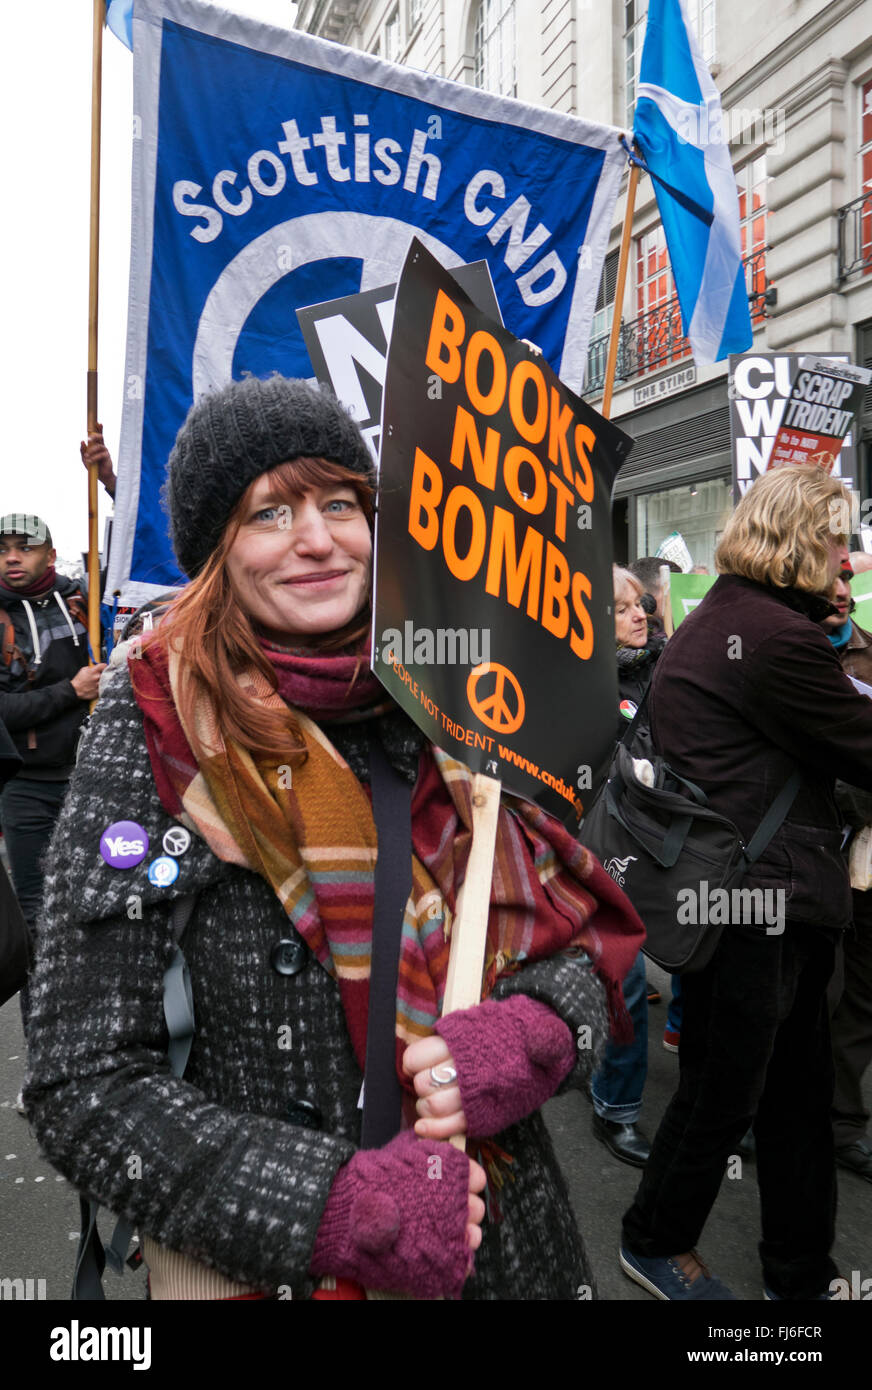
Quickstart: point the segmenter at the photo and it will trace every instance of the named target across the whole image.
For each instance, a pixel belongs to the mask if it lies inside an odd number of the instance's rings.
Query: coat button
[[[270,962],[274,970],[281,975],[286,976],[294,975],[303,969],[307,962],[307,949],[302,941],[291,939],[280,939],[273,947],[270,954]]]
[[[322,1112],[316,1104],[303,1099],[292,1098],[288,1106],[288,1118],[294,1124],[311,1129],[320,1129],[322,1122]]]

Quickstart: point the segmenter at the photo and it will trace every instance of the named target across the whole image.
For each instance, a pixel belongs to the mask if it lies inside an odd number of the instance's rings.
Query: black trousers
[[[756,1139],[762,1234],[759,1246],[765,1283],[779,1298],[814,1299],[838,1273],[829,1253],[834,1237],[836,1189],[830,1109],[834,1085],[825,994],[834,962],[834,935],[788,920],[781,935],[769,935],[760,927],[726,926],[712,961],[704,971],[682,976],[684,1008],[679,1055],[680,1083],[659,1127],[638,1192],[624,1219],[624,1243],[632,1252],[647,1257],[676,1255],[696,1247],[730,1160],[752,1120]]]
[[[44,858],[69,785],[69,781],[41,781],[19,775],[7,782],[0,797],[0,816],[10,863],[12,880],[22,912],[33,935],[38,927],[43,890]],[[27,986],[20,991],[20,1004],[23,1024],[26,1032],[28,1009]]]
[[[854,930],[846,933],[837,953],[836,969],[829,991],[832,1045],[835,1071],[835,1087],[832,1112],[834,1140],[837,1147],[868,1139],[867,1129],[869,1114],[862,1095],[862,1077],[872,1061],[872,892],[861,893],[854,890],[852,895],[854,907]]]

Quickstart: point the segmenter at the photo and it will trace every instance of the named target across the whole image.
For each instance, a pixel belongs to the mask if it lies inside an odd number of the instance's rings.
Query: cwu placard
[[[134,16],[134,161],[133,238],[126,385],[109,590],[121,589],[123,601],[143,600],[180,579],[159,498],[168,455],[189,406],[200,395],[246,373],[312,376],[295,310],[395,282],[414,234],[448,267],[486,258],[506,323],[514,333],[537,342],[558,373],[576,390],[582,383],[587,339],[624,158],[618,131],[410,70],[292,30],[279,30],[191,0],[137,0]]]
[[[605,773],[614,745],[618,711],[613,611],[611,495],[615,476],[633,442],[563,385],[541,357],[476,308],[453,277],[415,240],[398,287],[385,387],[377,531],[372,667],[391,694],[436,745],[563,819],[581,818]]]
[[[728,386],[733,463],[733,481],[734,503],[738,502],[758,476],[767,471],[775,440],[779,433],[800,363],[807,354],[798,352],[784,353],[751,352],[746,354],[730,356]],[[848,488],[852,488],[856,467],[854,448],[850,433],[834,460],[831,475],[842,478]],[[826,354],[826,360],[832,363],[848,363],[848,354]]]

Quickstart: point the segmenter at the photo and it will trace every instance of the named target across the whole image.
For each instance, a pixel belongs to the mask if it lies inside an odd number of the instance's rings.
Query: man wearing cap
[[[19,772],[7,782],[0,798],[0,814],[16,891],[23,913],[32,929],[37,926],[42,891],[42,860],[74,767],[79,731],[97,691],[104,664],[89,665],[85,593],[80,582],[55,573],[56,554],[46,523],[33,514],[10,513],[0,518],[0,714],[24,762]]]

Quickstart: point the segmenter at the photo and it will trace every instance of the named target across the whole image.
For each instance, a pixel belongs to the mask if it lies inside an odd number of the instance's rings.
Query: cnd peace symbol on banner
[[[488,727],[506,735],[513,733],[522,725],[526,711],[522,689],[516,677],[506,668],[495,663],[478,665],[471,673],[467,682],[467,698],[471,711]],[[482,689],[489,692],[483,695]]]
[[[450,273],[416,239],[410,248],[398,286],[384,391],[375,570],[373,669],[391,694],[438,747],[565,820],[580,818],[607,770],[618,718],[612,589],[611,491],[632,441],[567,388],[540,355],[476,307]]]

